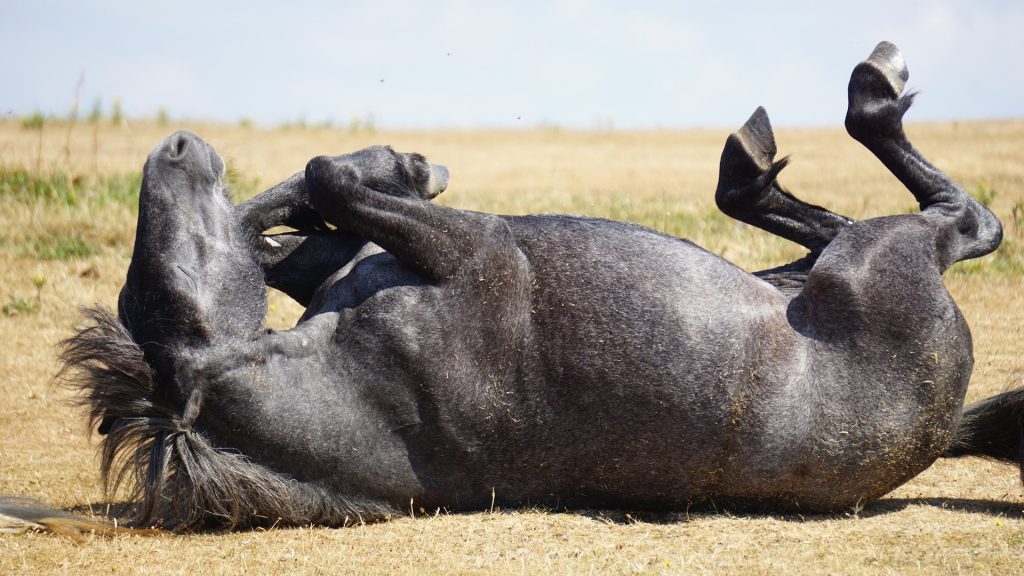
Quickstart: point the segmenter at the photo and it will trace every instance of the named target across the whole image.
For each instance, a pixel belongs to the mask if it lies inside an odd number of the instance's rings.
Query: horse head
[[[297,292],[308,295],[367,242],[348,231],[327,229],[309,201],[303,172],[243,204],[232,206],[223,190],[224,162],[212,147],[193,134],[180,131],[166,138],[148,157],[144,167],[135,244],[116,315],[100,307],[85,310],[89,323],[63,343],[63,372],[69,385],[82,393],[80,403],[89,410],[90,423],[105,435],[101,448],[101,469],[107,488],[115,492],[123,482],[133,490],[130,499],[138,503],[133,523],[177,526],[258,524],[269,510],[274,518],[316,518],[341,523],[357,509],[345,499],[334,499],[248,459],[236,447],[220,445],[208,420],[222,416],[205,414],[203,406],[206,395],[217,396],[224,379],[246,381],[274,351],[264,346],[267,284],[270,278],[290,278]],[[448,177],[446,168],[428,163],[421,155],[397,153],[388,147],[377,146],[336,157],[337,165],[377,189],[408,198],[430,199],[445,189]],[[262,237],[267,228],[295,224],[296,232]]]
[[[144,165],[135,244],[127,276],[118,301],[118,318],[144,353],[145,361],[158,375],[159,385],[179,407],[190,392],[182,374],[181,359],[190,357],[191,351],[239,339],[251,339],[263,329],[267,305],[262,271],[250,247],[253,235],[239,227],[234,208],[226,196],[223,181],[225,164],[211,146],[189,132],[174,132],[152,151]]]

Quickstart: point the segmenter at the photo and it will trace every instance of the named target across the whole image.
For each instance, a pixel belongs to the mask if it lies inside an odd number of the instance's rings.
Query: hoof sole
[[[884,41],[878,44],[867,59],[856,66],[851,77],[851,90],[855,88],[873,92],[878,90],[894,99],[899,97],[902,93],[909,78],[909,72],[903,56],[899,49],[891,43]]]
[[[758,107],[740,129],[729,135],[721,159],[718,186],[716,192],[716,201],[724,213],[734,216],[738,210],[747,210],[764,196],[780,171],[788,164],[787,158],[774,162],[777,148],[769,118],[763,107]]]
[[[883,41],[878,44],[867,59],[856,66],[851,74],[848,90],[849,101],[846,120],[846,127],[849,134],[862,143],[884,136],[893,136],[902,133],[902,118],[913,102],[914,94],[901,95],[910,76],[903,55],[895,45]]]

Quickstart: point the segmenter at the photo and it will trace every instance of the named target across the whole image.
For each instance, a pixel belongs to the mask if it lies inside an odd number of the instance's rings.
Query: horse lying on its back
[[[411,506],[457,510],[519,505],[678,508],[712,498],[720,505],[825,511],[846,509],[880,496],[914,476],[946,451],[958,455],[988,450],[988,433],[1007,437],[1006,450],[987,455],[1017,458],[1021,426],[988,413],[1019,409],[1015,394],[982,405],[951,450],[973,361],[969,328],[940,280],[946,267],[994,251],[1002,236],[998,220],[921,156],[907,141],[900,121],[912,98],[900,95],[908,74],[897,48],[885,42],[852,72],[847,128],[901,180],[920,203],[922,212],[856,222],[801,201],[778,187],[774,137],[763,109],[725,143],[717,199],[724,212],[810,248],[807,259],[753,275],[690,243],[633,224],[567,216],[502,217],[456,210],[426,201],[446,187],[447,170],[379,146],[343,156],[314,158],[302,174],[235,208],[220,191],[224,164],[210,146],[189,133],[174,133],[152,152],[145,166],[135,247],[116,315],[91,311],[92,324],[67,342],[63,357],[105,437],[103,467],[109,481],[131,478],[140,507],[135,523],[180,527],[332,523],[386,516]],[[308,307],[298,326],[285,332],[265,330],[265,285],[278,286]],[[285,223],[299,231],[273,237],[259,233]]]

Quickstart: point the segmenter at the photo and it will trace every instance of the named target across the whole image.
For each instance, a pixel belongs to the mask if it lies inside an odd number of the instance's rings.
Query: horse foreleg
[[[256,235],[276,226],[288,226],[302,231],[323,230],[327,229],[322,220],[311,205],[305,183],[304,172],[299,172],[282,182],[236,206],[235,213],[243,229]]]
[[[324,219],[335,226],[376,243],[426,279],[443,280],[451,277],[468,259],[491,248],[502,250],[514,247],[507,223],[499,217],[456,210],[430,203],[411,193],[406,197],[389,194],[372,189],[362,183],[355,171],[341,159],[322,156],[310,161],[306,169],[306,180],[312,204]]]
[[[324,280],[347,263],[366,242],[354,236],[329,230],[323,220],[313,207],[306,188],[304,172],[300,172],[260,194],[236,206],[235,211],[242,230],[252,238],[251,248],[260,264],[267,285],[283,292],[303,306],[308,305],[314,293]],[[290,226],[297,231],[270,235],[262,233],[276,226]]]

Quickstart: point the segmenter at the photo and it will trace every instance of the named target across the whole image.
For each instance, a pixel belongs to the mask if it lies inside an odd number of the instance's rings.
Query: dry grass
[[[480,573],[509,572],[950,573],[1016,573],[1024,550],[1024,495],[1015,469],[971,459],[940,463],[880,502],[868,506],[857,516],[807,518],[721,514],[658,516],[592,512],[506,511],[409,519],[340,530],[317,528],[174,537],[88,537],[81,547],[59,537],[37,533],[0,537],[0,573],[190,573],[293,572]],[[55,370],[55,343],[69,335],[80,306],[97,302],[113,307],[126,269],[134,230],[134,207],[101,194],[109,179],[137,173],[147,152],[171,128],[146,124],[117,127],[65,126],[46,126],[42,132],[0,122],[0,170],[24,168],[34,177],[66,172],[77,176],[74,204],[0,195],[0,302],[9,308],[0,317],[0,335],[6,346],[0,357],[0,494],[30,495],[59,506],[101,506],[94,444],[64,391],[49,385]],[[452,168],[452,186],[440,199],[448,205],[503,213],[568,212],[628,219],[692,239],[746,267],[773,265],[800,253],[795,247],[716,215],[712,198],[724,131],[595,134],[552,131],[352,134],[328,130],[274,131],[203,125],[191,127],[224,153],[238,177],[242,194],[268,185],[301,168],[309,157],[386,141],[401,150],[418,150]],[[1009,243],[1002,254],[947,274],[947,282],[974,330],[976,365],[969,396],[973,400],[1024,382],[1023,222],[1015,226],[1011,211],[1024,205],[1024,121],[910,126],[911,137],[926,154],[970,190],[982,185],[999,192],[991,205],[1006,225]],[[804,199],[859,217],[911,210],[914,201],[868,153],[836,130],[779,131],[780,150],[795,159],[781,180]],[[285,325],[297,316],[297,307],[272,293],[272,324]]]

